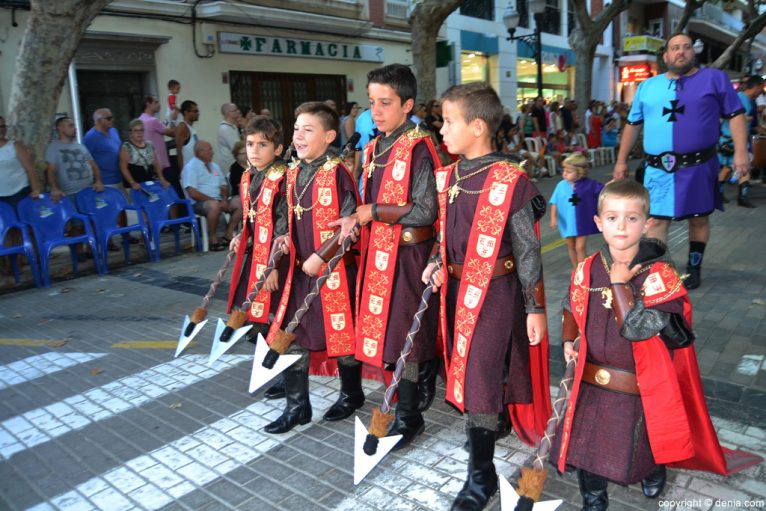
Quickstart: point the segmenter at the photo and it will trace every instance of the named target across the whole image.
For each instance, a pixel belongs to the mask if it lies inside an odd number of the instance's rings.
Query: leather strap
[[[338,229],[333,236],[324,241],[316,251],[317,255],[325,262],[327,262],[336,254],[339,247],[338,241],[340,236],[340,229]]]
[[[412,203],[408,203],[401,205],[377,203],[373,205],[372,211],[372,215],[375,220],[391,225],[398,223],[399,220],[412,209],[413,205]]]
[[[433,239],[435,236],[435,230],[433,226],[425,226],[423,227],[410,227],[402,228],[399,240],[399,246],[408,245],[413,245]]]
[[[681,154],[670,151],[663,152],[659,155],[646,154],[646,161],[650,166],[672,173],[683,168],[703,163],[717,155],[717,146],[714,145],[706,149],[697,152]]]
[[[576,321],[570,310],[564,309],[562,319],[562,342],[571,342],[575,340],[578,336],[579,332]]]
[[[583,370],[582,381],[591,385],[615,392],[634,395],[638,395],[639,391],[637,379],[635,373],[606,366],[601,366],[586,361]]]
[[[492,272],[491,277],[494,278],[506,275],[514,272],[516,269],[515,261],[512,255],[500,258],[498,258]],[[462,278],[464,264],[450,263],[446,266],[450,277],[458,279],[458,280]]]
[[[621,328],[628,312],[635,306],[635,302],[632,287],[628,284],[612,284],[611,288],[613,299],[613,306],[618,327]]]

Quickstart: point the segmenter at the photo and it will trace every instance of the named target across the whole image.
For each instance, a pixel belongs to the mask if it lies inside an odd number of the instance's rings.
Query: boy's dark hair
[[[193,101],[189,100],[185,100],[181,105],[180,110],[182,114],[186,113],[191,111],[193,107],[197,106],[197,104]]]
[[[147,107],[157,101],[156,97],[152,95],[146,95],[145,97],[144,95],[142,102],[143,110],[146,110]]]
[[[323,102],[315,101],[309,101],[298,106],[295,111],[295,118],[302,114],[308,114],[316,116],[319,118],[323,128],[327,131],[333,130],[337,133],[339,130],[339,117],[336,111]]]
[[[274,120],[264,116],[256,116],[245,126],[245,136],[249,135],[260,134],[267,140],[274,144],[275,148],[282,144],[283,137],[283,133],[280,125]]]
[[[416,78],[409,67],[402,64],[391,64],[368,72],[367,77],[368,81],[367,85],[374,83],[391,86],[400,98],[402,104],[410,99],[416,100],[417,84]]]
[[[181,85],[179,84],[181,83],[174,79],[168,80],[167,87],[169,89],[173,87]]]
[[[441,97],[442,101],[448,101],[459,104],[466,122],[469,123],[476,119],[481,119],[487,124],[490,135],[496,132],[501,122],[504,113],[501,101],[493,88],[482,82],[475,82],[450,87]]]
[[[638,199],[642,204],[642,210],[645,215],[648,215],[649,211],[650,198],[648,190],[640,183],[631,179],[624,179],[617,181],[612,181],[605,185],[598,197],[598,213],[601,214],[604,202],[608,199],[622,198],[623,199]]]

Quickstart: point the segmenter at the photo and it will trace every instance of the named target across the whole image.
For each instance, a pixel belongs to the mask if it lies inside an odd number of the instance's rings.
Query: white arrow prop
[[[219,317],[208,362],[209,367],[222,355],[228,351],[234,345],[252,328],[252,325],[247,325],[238,329],[233,332],[229,342],[221,342],[220,339],[221,334],[226,327],[226,324]]]
[[[209,319],[206,319],[199,323],[195,326],[192,332],[187,338],[184,334],[190,322],[190,317],[186,314],[184,321],[176,350],[175,355],[176,358],[186,349],[193,339],[202,329],[205,325]]]
[[[271,369],[265,368],[262,364],[265,357],[269,350],[269,347],[262,335],[259,332],[255,349],[253,365],[249,387],[249,392],[253,393],[282,372],[298,360],[301,355],[290,355],[286,354],[279,357]]]
[[[368,434],[367,430],[358,416],[355,419],[354,456],[354,485],[358,485],[365,476],[389,453],[402,437],[402,435],[396,435],[388,437],[379,438],[376,452],[373,456],[368,455],[363,451],[363,447]]]
[[[516,491],[504,476],[499,475],[499,482],[501,498],[501,511],[514,511],[515,508],[520,498]],[[545,501],[534,503],[533,508],[534,511],[555,511],[563,502],[562,498],[557,500]]]

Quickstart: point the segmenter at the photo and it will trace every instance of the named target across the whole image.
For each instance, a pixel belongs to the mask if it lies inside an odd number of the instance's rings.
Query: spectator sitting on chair
[[[82,144],[86,147],[101,172],[101,180],[106,185],[121,190],[122,178],[119,165],[119,154],[122,143],[119,133],[114,127],[113,114],[108,108],[99,108],[93,114],[94,126],[86,133],[82,140]]]
[[[121,147],[119,163],[125,186],[138,190],[141,188],[141,183],[158,178],[161,185],[166,189],[170,184],[164,177],[155,146],[149,141],[145,139],[145,125],[140,119],[134,119],[128,124],[129,138]]]
[[[241,205],[230,203],[228,199],[229,187],[220,167],[212,161],[213,157],[213,147],[208,141],[199,140],[194,147],[195,156],[184,167],[182,173],[182,183],[185,191],[193,203],[193,209],[196,214],[206,217],[207,222],[210,250],[215,251],[225,250],[229,245],[235,229],[242,217]],[[226,228],[225,236],[219,241],[217,234],[218,222],[222,213],[230,213],[231,217]]]
[[[58,134],[58,139],[50,142],[45,151],[45,159],[47,163],[46,176],[51,189],[51,198],[57,202],[64,196],[70,201],[75,210],[75,196],[81,190],[91,185],[96,192],[101,192],[105,189],[100,176],[100,170],[87,148],[82,144],[75,142],[76,128],[72,119],[68,117],[62,117],[55,121],[55,129]],[[69,223],[68,234],[79,235],[83,233],[84,229],[80,221],[73,221]],[[84,260],[82,246],[77,245],[78,259]],[[115,245],[110,243],[109,250],[119,250]]]
[[[36,173],[31,155],[27,148],[20,142],[7,139],[7,125],[4,118],[0,116],[0,201],[5,202],[15,209],[17,205],[24,197],[29,196],[34,199],[38,198],[40,190]]]

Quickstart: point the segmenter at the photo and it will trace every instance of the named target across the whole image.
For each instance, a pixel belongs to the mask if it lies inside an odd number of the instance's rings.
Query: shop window
[[[576,28],[577,20],[574,9],[573,2],[570,1],[568,4],[568,10],[567,14],[568,18],[568,32],[567,36],[571,35],[575,28]]]
[[[461,5],[460,10],[460,14],[463,15],[481,19],[492,20],[494,19],[494,0],[464,0]]]
[[[488,82],[488,56],[478,52],[471,52],[465,51],[461,53],[461,83],[482,82]]]

